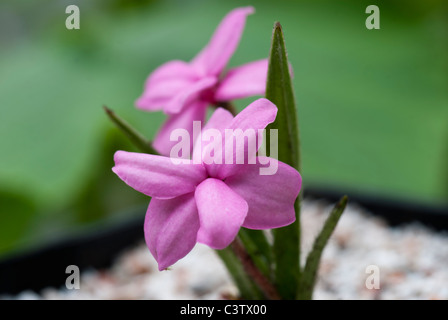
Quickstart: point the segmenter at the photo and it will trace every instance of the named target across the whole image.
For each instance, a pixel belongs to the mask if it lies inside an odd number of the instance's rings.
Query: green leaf
[[[295,203],[296,222],[288,226],[272,230],[274,237],[274,241],[273,248],[275,260],[275,283],[278,290],[283,299],[295,299],[300,281],[301,274],[300,263],[300,224],[299,220],[300,214],[300,202],[298,198]]]
[[[149,140],[146,140],[146,138],[132,127],[124,120],[113,112],[112,110],[105,106],[104,107],[105,112],[111,120],[130,140],[133,144],[143,152],[151,154],[157,154],[157,152],[153,149]]]
[[[316,280],[317,271],[319,266],[321,256],[324,249],[340,218],[347,204],[348,200],[348,196],[343,196],[333,209],[325,222],[321,231],[315,240],[313,247],[308,256],[306,262],[301,279],[299,290],[298,298],[302,300],[308,300],[312,299],[313,290]]]
[[[276,22],[274,27],[269,62],[266,92],[266,98],[275,104],[278,109],[276,120],[267,129],[278,129],[278,159],[300,170],[300,155],[299,134],[296,105],[294,95],[290,73],[290,71],[282,29],[280,23]]]
[[[1,215],[0,220],[1,220],[0,227],[0,255],[18,248],[25,244],[24,238],[28,236],[28,232],[36,216],[37,211],[34,203],[30,199],[26,198],[19,193],[7,190],[0,190]]]
[[[300,158],[298,125],[295,102],[283,34],[280,23],[276,22],[274,26],[269,62],[266,92],[266,97],[277,106],[278,110],[277,116],[275,122],[268,126],[267,134],[268,140],[270,136],[270,129],[278,129],[278,159],[281,161],[290,165],[300,171]],[[295,299],[300,276],[300,199],[298,198],[295,203],[296,217],[296,222],[288,226],[273,230],[274,240],[275,276],[275,282],[280,295],[285,299]]]

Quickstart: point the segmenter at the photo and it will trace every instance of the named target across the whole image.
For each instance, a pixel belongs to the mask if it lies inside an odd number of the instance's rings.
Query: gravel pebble
[[[349,204],[323,254],[314,296],[316,300],[337,299],[448,299],[448,234],[444,232],[435,232],[417,223],[396,227],[390,227],[380,218],[370,214],[355,204]],[[40,294],[27,290],[15,296],[5,296],[0,298],[32,300],[43,299],[172,299],[221,299],[237,296],[238,292],[233,284],[227,271],[213,250],[203,245],[197,244],[193,251],[174,265],[167,271],[159,272],[156,263],[143,242],[118,256],[113,266],[107,270],[83,270],[81,274],[81,288],[77,290],[69,290],[65,288],[46,288]],[[302,218],[303,259],[309,250],[331,207],[327,202],[306,199],[303,203]],[[369,266],[379,269],[379,289],[368,289],[365,284],[370,275]]]

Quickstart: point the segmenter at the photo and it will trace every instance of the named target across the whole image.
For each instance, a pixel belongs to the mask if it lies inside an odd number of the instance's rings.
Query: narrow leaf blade
[[[124,120],[120,117],[113,111],[104,105],[104,109],[108,117],[130,140],[140,151],[150,154],[158,154],[151,146],[151,142],[146,139],[143,135],[138,132],[133,128]]]
[[[300,171],[300,151],[298,125],[295,102],[290,73],[290,67],[288,62],[282,29],[280,23],[276,22],[274,26],[269,62],[266,91],[266,97],[277,106],[278,110],[276,120],[267,129],[267,137],[270,137],[270,129],[278,129],[278,159],[283,162],[288,164]],[[300,197],[295,201],[296,221],[289,226],[273,230],[274,240],[273,246],[275,263],[275,282],[280,295],[285,299],[295,299],[301,271],[300,268]]]
[[[343,196],[333,209],[324,224],[323,228],[314,241],[313,247],[308,256],[306,262],[302,276],[299,291],[298,298],[302,300],[308,300],[312,299],[313,290],[316,280],[317,273],[321,257],[324,249],[340,218],[346,207],[348,200],[348,196]]]

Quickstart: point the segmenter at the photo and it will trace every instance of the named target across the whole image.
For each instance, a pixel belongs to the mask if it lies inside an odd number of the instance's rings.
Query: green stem
[[[240,294],[240,298],[244,299],[253,300],[258,300],[264,298],[263,294],[256,284],[252,280],[248,275],[245,270],[239,258],[235,254],[230,246],[226,248],[221,250],[215,250],[215,251],[223,262],[230,275],[238,289]]]
[[[298,299],[303,300],[311,300],[316,280],[317,273],[321,257],[324,249],[340,218],[347,204],[348,200],[348,196],[343,196],[333,209],[326,220],[321,231],[314,242],[313,247],[308,256],[306,262],[302,275],[298,295]]]
[[[238,236],[241,240],[245,248],[257,267],[269,280],[273,280],[272,268],[273,264],[272,250],[271,246],[262,230],[254,230],[245,228],[241,228],[238,234]]]
[[[237,237],[231,244],[230,247],[234,253],[240,260],[246,272],[257,285],[267,298],[273,300],[277,300],[282,299],[276,289],[269,280],[257,267],[253,261],[251,257],[247,252],[241,242]]]

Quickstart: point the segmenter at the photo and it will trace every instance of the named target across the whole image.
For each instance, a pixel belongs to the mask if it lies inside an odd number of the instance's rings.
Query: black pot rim
[[[47,287],[60,287],[64,285],[68,276],[65,272],[67,266],[76,264],[82,271],[88,268],[101,269],[109,267],[119,253],[128,248],[142,242],[144,238],[143,227],[144,211],[140,214],[133,214],[132,218],[98,231],[70,238],[8,258],[0,262],[0,294],[13,295],[28,290],[38,292]],[[414,222],[418,222],[435,230],[448,230],[448,205],[432,205],[386,198],[365,193],[348,192],[349,201],[358,204],[373,214],[382,217],[392,226]],[[324,200],[332,203],[338,201],[344,194],[333,188],[318,188],[308,187],[303,194],[305,198]]]

